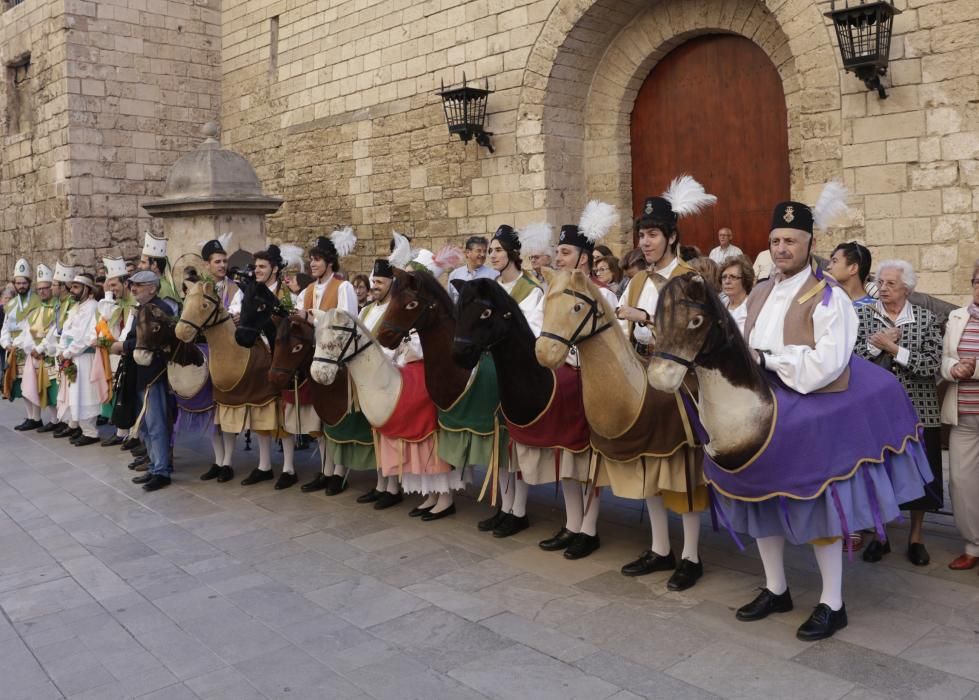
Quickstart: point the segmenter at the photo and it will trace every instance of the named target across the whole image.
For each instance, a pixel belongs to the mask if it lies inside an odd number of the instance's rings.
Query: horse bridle
[[[607,321],[599,327],[598,323],[602,315],[599,309],[599,302],[592,298],[575,290],[565,289],[562,293],[585,302],[589,308],[579,325],[568,339],[550,332],[542,331],[539,336],[558,341],[570,348],[577,345],[579,341],[598,335],[613,326],[613,321]],[[590,320],[592,329],[586,334],[581,334]]]
[[[688,360],[679,356],[667,352],[655,350],[649,353],[650,357],[658,358],[679,364],[685,367],[689,370],[695,369],[699,361],[702,361],[706,357],[713,355],[717,350],[713,350],[704,352],[702,347],[693,360]],[[708,313],[710,309],[704,304],[687,299],[679,299],[677,303],[697,309],[703,313]]]
[[[290,375],[299,372],[299,367],[291,368],[287,368],[272,366],[270,366],[269,371],[281,374]],[[286,340],[291,346],[291,341],[295,336],[289,331],[287,331],[287,336]],[[305,343],[306,339],[302,337],[298,337],[298,339]],[[286,317],[285,322],[291,326],[291,323]],[[315,347],[315,339],[313,343]],[[278,347],[278,342],[275,346]]]
[[[341,331],[349,334],[337,358],[320,357],[314,356],[312,362],[322,362],[327,364],[331,364],[341,367],[372,345],[374,341],[370,339],[362,346],[357,342],[363,337],[355,324],[351,327],[330,324],[329,328],[332,330]],[[355,351],[346,357],[346,353],[352,344]]]
[[[203,297],[214,304],[214,308],[211,312],[200,325],[194,323],[181,317],[177,320],[177,324],[183,323],[193,328],[198,333],[203,333],[206,329],[217,326],[231,319],[230,314],[227,314],[220,301],[217,297],[206,294],[202,294]],[[221,313],[225,313],[224,317],[218,318]]]
[[[479,345],[474,341],[469,338],[458,336],[453,336],[453,344],[459,344],[465,347],[475,347],[479,348],[481,352],[485,352],[490,351],[502,343],[507,339],[505,336],[487,345],[483,346]],[[478,303],[495,312],[497,310],[490,304],[484,300],[478,300]],[[512,317],[511,312],[508,311],[501,315],[504,319],[509,321]]]

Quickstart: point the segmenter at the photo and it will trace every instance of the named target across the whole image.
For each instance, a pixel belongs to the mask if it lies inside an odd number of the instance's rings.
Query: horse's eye
[[[406,310],[412,310],[418,307],[418,301],[416,300],[412,300],[405,305]]]
[[[156,323],[153,323],[151,327],[153,332],[158,332],[160,329],[160,325]]]
[[[295,345],[294,345],[291,351],[294,354],[300,352],[303,348],[303,344],[297,344]]]
[[[493,314],[492,309],[485,309],[480,315],[480,319],[484,320],[489,318]]]
[[[266,307],[266,305],[264,304],[262,304],[256,308],[259,311],[264,311]]]
[[[576,303],[573,308],[573,310],[576,314],[578,311],[579,313],[582,308],[582,304],[580,303]]]
[[[702,325],[703,321],[703,317],[699,315],[694,317],[689,321],[688,326],[688,330],[693,330],[698,328]]]

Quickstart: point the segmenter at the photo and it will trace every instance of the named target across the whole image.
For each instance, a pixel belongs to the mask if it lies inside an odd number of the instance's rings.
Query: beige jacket
[[[942,405],[941,420],[943,424],[954,426],[958,424],[958,406],[957,387],[958,381],[952,377],[951,370],[959,361],[957,349],[964,329],[968,321],[969,315],[966,308],[958,308],[949,313],[943,344],[943,353],[940,371],[943,379],[947,382],[947,388]],[[979,364],[973,376],[974,379],[979,379]]]

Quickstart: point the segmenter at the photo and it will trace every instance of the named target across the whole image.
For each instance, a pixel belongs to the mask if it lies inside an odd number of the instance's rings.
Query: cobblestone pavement
[[[225,485],[197,480],[208,460],[208,444],[196,439],[178,446],[174,486],[149,495],[131,483],[122,452],[99,447],[76,448],[46,436],[17,434],[4,426],[0,431],[0,693],[5,700],[60,698],[393,698],[671,698],[979,698],[979,575],[945,568],[959,548],[953,527],[941,517],[928,526],[932,565],[916,570],[896,551],[879,564],[847,563],[845,591],[851,625],[831,640],[804,645],[793,634],[818,598],[818,581],[810,551],[800,547],[786,550],[796,611],[756,623],[737,623],[732,613],[764,583],[755,548],[740,552],[727,534],[711,532],[705,516],[702,554],[707,574],[695,588],[679,595],[665,591],[666,573],[628,580],[617,569],[648,546],[648,525],[636,505],[607,497],[600,526],[603,548],[586,560],[568,562],[535,546],[560,526],[560,504],[552,487],[532,490],[531,529],[504,541],[476,531],[475,521],[489,512],[488,506],[460,497],[458,516],[429,524],[406,517],[411,504],[381,512],[354,502],[373,478],[356,474],[348,491],[337,497],[273,491],[270,482],[243,488],[237,483],[257,461],[255,451],[236,454],[238,479]],[[9,427],[23,419],[17,406],[2,405],[0,424]],[[312,471],[310,453],[299,453],[306,475]],[[901,544],[906,533],[897,526],[892,539]]]

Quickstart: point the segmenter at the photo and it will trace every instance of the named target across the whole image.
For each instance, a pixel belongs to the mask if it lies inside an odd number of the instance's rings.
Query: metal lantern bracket
[[[836,0],[832,1],[830,12],[823,13],[832,19],[837,36],[844,69],[855,74],[869,90],[876,90],[881,99],[888,97],[880,78],[887,73],[894,15],[902,13],[887,0],[868,2],[860,0],[859,4],[850,4],[849,0],[843,0],[845,4],[840,8],[836,8]]]
[[[445,89],[443,80],[441,90],[437,93],[442,99],[446,120],[450,135],[457,134],[465,144],[473,139],[492,153],[495,152],[490,139],[493,134],[484,130],[488,94],[494,92],[488,89],[488,78],[484,88],[470,87],[463,73],[463,83],[461,87]]]

